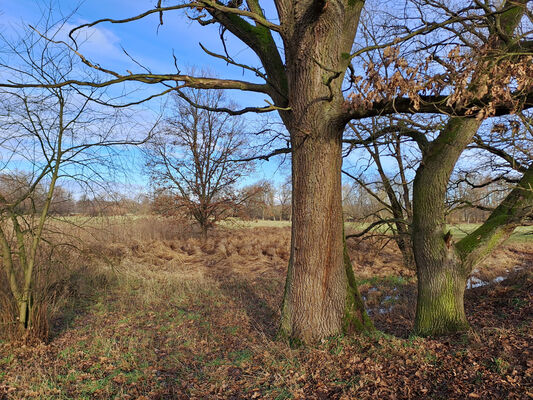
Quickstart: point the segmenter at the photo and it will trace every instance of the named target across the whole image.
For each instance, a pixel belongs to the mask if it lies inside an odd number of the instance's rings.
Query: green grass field
[[[250,220],[230,219],[219,224],[220,226],[232,228],[243,228],[266,227],[290,227],[291,221],[254,220]],[[477,229],[482,224],[457,224],[448,226],[455,238],[460,239]],[[533,226],[523,226],[516,228],[510,239],[513,241],[533,241]],[[368,225],[359,223],[347,222],[345,225],[347,230],[354,232],[362,231]]]

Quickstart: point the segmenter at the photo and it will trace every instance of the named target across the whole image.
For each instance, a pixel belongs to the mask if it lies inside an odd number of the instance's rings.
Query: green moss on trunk
[[[285,285],[281,308],[281,316],[280,327],[278,331],[277,338],[279,340],[289,340],[291,336],[291,318],[290,303],[288,300],[288,296],[292,280],[293,268],[293,256],[291,251],[288,267]]]
[[[373,323],[369,317],[364,307],[364,303],[357,286],[354,273],[352,268],[352,264],[347,249],[346,242],[344,239],[344,263],[347,275],[348,283],[346,305],[346,311],[343,323],[343,329],[344,333],[359,333],[367,331],[371,331],[375,329]]]
[[[421,336],[438,336],[450,334],[469,329],[469,325],[464,310],[463,298],[465,285],[464,278],[460,275],[453,274],[449,271],[437,271],[436,273],[419,280],[418,289],[417,309],[415,323],[415,333]]]

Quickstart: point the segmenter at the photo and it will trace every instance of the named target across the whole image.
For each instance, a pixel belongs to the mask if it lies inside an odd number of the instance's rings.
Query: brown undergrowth
[[[391,245],[376,251],[368,241],[349,243],[349,249],[368,310],[382,332],[358,337],[333,337],[314,348],[293,348],[275,339],[289,250],[290,228],[217,229],[205,244],[191,229],[176,229],[170,233],[152,227],[144,232],[119,232],[93,235],[84,242],[92,251],[89,285],[79,285],[83,300],[71,317],[55,323],[51,341],[30,347],[19,343],[0,343],[0,399],[175,399],[371,399],[462,399],[467,398],[500,399],[526,399],[531,397],[533,365],[531,361],[532,269],[533,251],[528,243],[511,244],[479,268],[478,278],[491,284],[466,291],[466,308],[474,330],[465,334],[437,339],[426,339],[410,336],[416,285],[414,273],[400,266],[401,257]],[[498,283],[491,281],[502,274],[508,278]]]

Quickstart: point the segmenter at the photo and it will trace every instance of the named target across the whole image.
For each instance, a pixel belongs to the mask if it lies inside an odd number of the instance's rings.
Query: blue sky
[[[114,24],[104,23],[85,30],[78,37],[85,41],[81,47],[81,52],[92,61],[110,69],[123,73],[127,70],[141,72],[140,67],[134,64],[123,52],[122,47],[137,61],[155,73],[175,73],[173,54],[177,57],[179,67],[184,71],[190,68],[207,68],[221,77],[253,81],[258,79],[252,74],[234,66],[227,66],[225,62],[209,56],[200,49],[199,42],[211,51],[222,53],[223,49],[219,37],[218,27],[214,26],[202,27],[188,20],[183,11],[175,11],[164,14],[164,24],[158,28],[159,14],[154,14],[141,20],[124,24]],[[102,18],[113,18],[117,19],[131,17],[149,9],[155,5],[155,1],[132,0],[90,0],[80,3],[75,1],[59,0],[52,3],[53,20],[72,14],[65,27],[65,32],[73,27]],[[23,25],[43,26],[43,15],[47,14],[47,3],[33,0],[0,0],[0,30],[5,35],[15,37]],[[270,162],[259,164],[256,172],[243,183],[247,184],[263,178],[277,182],[284,182],[284,175],[288,173],[287,166],[283,167],[283,173],[279,168],[275,159]],[[260,64],[253,53],[243,44],[228,34],[228,51],[238,62],[256,66]],[[266,106],[264,95],[234,91],[228,91],[228,96],[241,106]],[[143,187],[147,180],[140,173],[140,157],[132,154],[135,164],[134,182]],[[139,95],[153,93],[154,89],[141,84]],[[157,113],[161,106],[161,102],[153,102],[148,106]],[[253,130],[254,116],[248,116],[248,125]]]
[[[91,61],[124,74],[128,70],[135,72],[144,72],[124,54],[122,47],[137,61],[155,73],[175,73],[173,54],[183,72],[192,67],[207,68],[224,78],[258,81],[253,74],[236,67],[227,65],[223,60],[215,59],[202,51],[199,42],[211,51],[218,53],[224,52],[219,36],[219,28],[214,25],[202,27],[188,19],[182,10],[165,13],[163,26],[159,26],[159,14],[155,13],[141,20],[122,24],[103,23],[81,31],[79,38],[83,42],[81,50]],[[56,0],[53,4],[54,21],[75,11],[70,17],[62,37],[67,40],[67,31],[76,26],[103,18],[111,18],[118,19],[131,17],[150,9],[156,4],[156,0],[88,0],[80,3],[76,1]],[[42,25],[43,14],[47,15],[46,2],[31,0],[0,0],[0,31],[9,36],[21,31],[21,27],[25,24]],[[280,169],[278,164],[279,158],[274,158],[269,162],[262,162],[257,164],[256,172],[243,182],[243,186],[264,179],[280,183],[284,182],[290,167],[287,161]],[[228,33],[227,47],[231,56],[238,62],[259,67],[259,62],[251,50]],[[130,150],[123,153],[124,158],[130,158],[133,172],[129,176],[131,181],[137,185],[137,191],[147,187],[147,178],[143,174],[142,156],[135,150]],[[266,96],[238,91],[227,91],[227,96],[241,106],[264,106]],[[146,113],[146,120],[158,113],[162,107],[161,101],[156,101],[149,104],[153,112],[139,109],[138,113]],[[137,84],[138,96],[156,93],[154,88],[144,84]],[[248,114],[247,125],[252,132],[258,123],[256,114]],[[273,2],[263,1],[267,16],[274,16]],[[352,153],[347,163],[357,161],[362,151]],[[277,114],[271,113],[270,118],[277,119]],[[386,165],[391,160],[384,160]]]

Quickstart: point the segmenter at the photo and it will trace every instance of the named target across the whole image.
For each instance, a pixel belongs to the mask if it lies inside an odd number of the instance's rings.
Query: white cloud
[[[105,28],[93,26],[80,29],[73,34],[79,47],[81,53],[88,57],[93,58],[97,57],[99,62],[104,62],[107,60],[124,60],[125,55],[120,47],[120,38],[111,31]],[[68,23],[64,24],[58,34],[58,38],[68,43],[71,41],[68,35],[71,30],[84,23],[82,20],[79,25]]]

